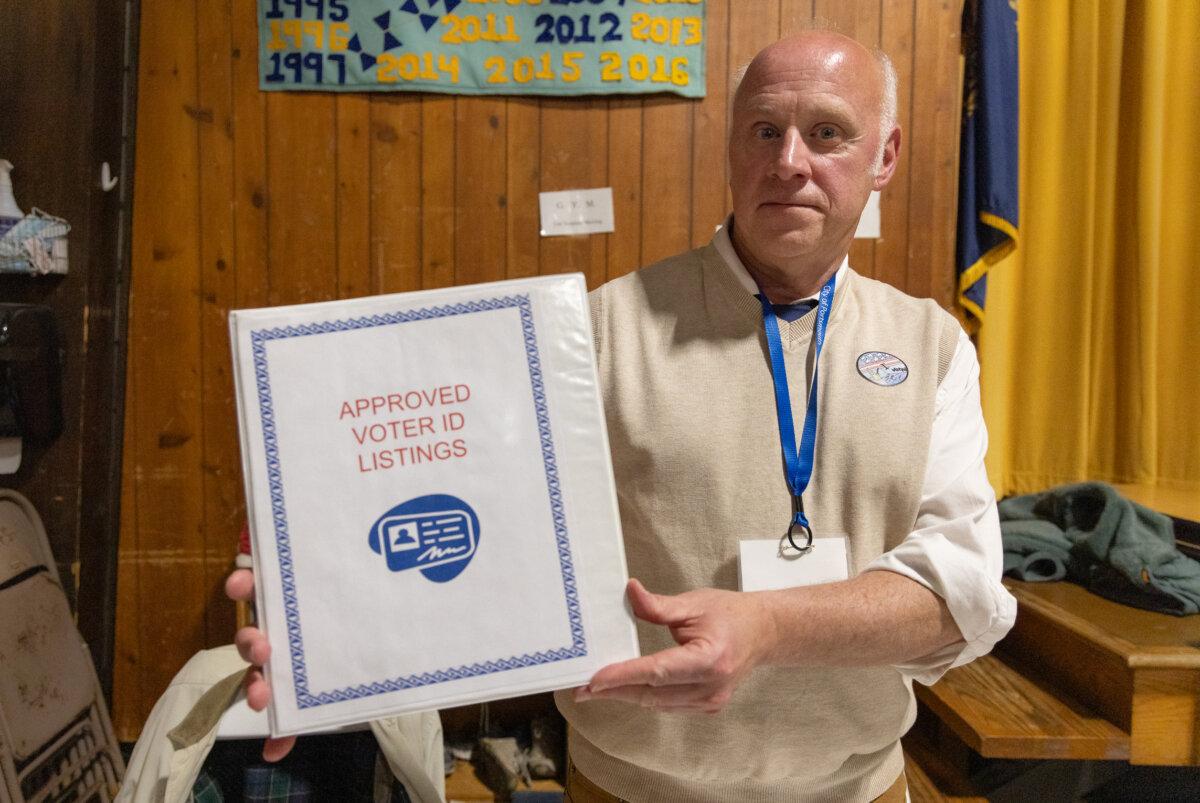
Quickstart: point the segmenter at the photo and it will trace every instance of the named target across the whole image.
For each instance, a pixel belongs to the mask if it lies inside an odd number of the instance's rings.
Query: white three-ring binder
[[[242,454],[258,589],[258,619],[270,642],[271,728],[276,736],[326,728],[397,713],[451,706],[583,684],[600,666],[637,655],[636,631],[623,599],[626,571],[582,276],[568,275],[324,303],[230,313]]]

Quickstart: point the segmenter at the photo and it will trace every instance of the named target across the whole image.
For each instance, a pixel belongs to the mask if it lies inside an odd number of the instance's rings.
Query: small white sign
[[[879,239],[881,235],[880,191],[872,191],[860,219],[855,235],[855,239]]]
[[[807,552],[801,553],[788,547],[780,538],[753,540],[740,540],[739,545],[739,586],[741,591],[754,591],[773,590],[835,582],[848,579],[850,566],[848,537],[843,536],[828,536],[814,539],[812,546]]]
[[[539,193],[541,236],[574,235],[615,231],[611,187],[593,189],[546,192]]]

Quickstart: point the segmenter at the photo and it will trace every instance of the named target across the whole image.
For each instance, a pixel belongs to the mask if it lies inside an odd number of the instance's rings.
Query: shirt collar
[[[729,232],[733,219],[731,215],[717,228],[713,240],[713,245],[740,284],[752,295],[757,295],[760,290],[741,260],[734,247]],[[848,267],[848,255],[843,260],[836,273],[837,282],[840,286],[845,278],[845,273]],[[794,299],[788,303],[793,303],[818,298],[820,293],[798,299]]]

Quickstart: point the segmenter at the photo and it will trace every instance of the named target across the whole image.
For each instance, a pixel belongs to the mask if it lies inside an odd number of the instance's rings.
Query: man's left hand
[[[701,589],[674,596],[650,594],[636,578],[628,581],[627,592],[634,614],[643,621],[667,626],[679,646],[602,668],[587,685],[575,690],[577,703],[592,699],[617,699],[664,711],[716,713],[725,707],[743,678],[765,658],[773,641],[773,626],[761,595],[712,589]]]

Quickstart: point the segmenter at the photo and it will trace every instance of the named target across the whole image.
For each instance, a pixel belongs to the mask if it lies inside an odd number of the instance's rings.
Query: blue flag
[[[1016,0],[966,0],[963,10],[962,29],[965,64],[961,136],[956,261],[959,303],[980,323],[984,315],[988,269],[1016,247],[1018,235],[1018,57]]]

